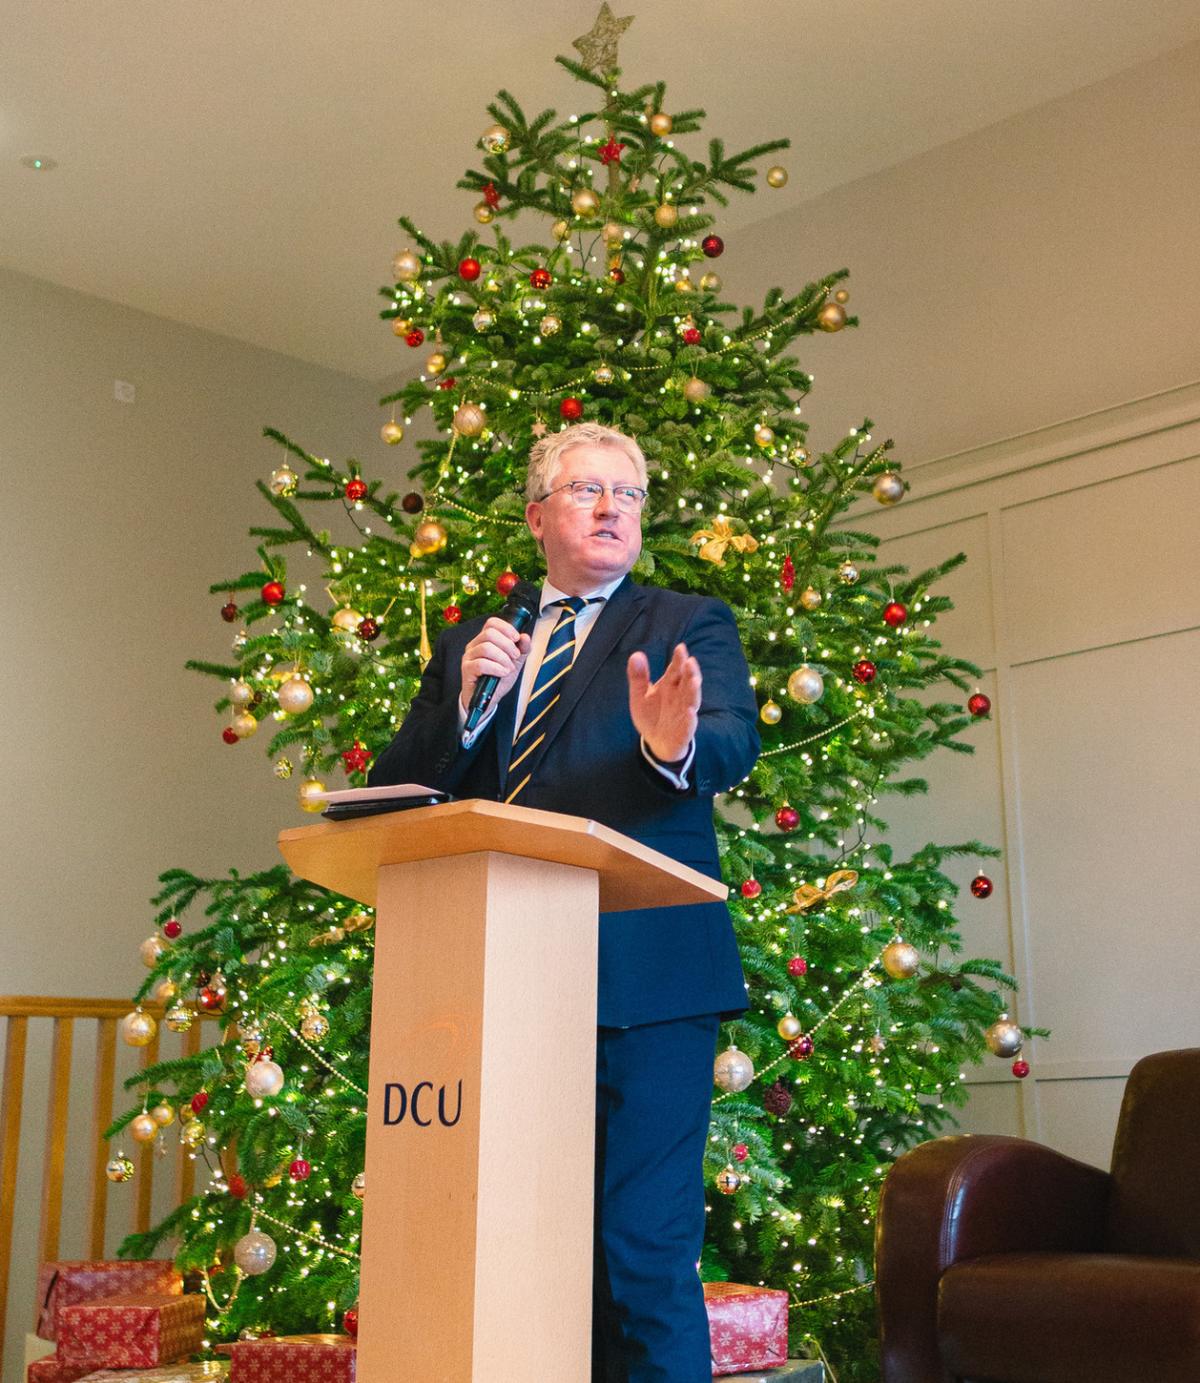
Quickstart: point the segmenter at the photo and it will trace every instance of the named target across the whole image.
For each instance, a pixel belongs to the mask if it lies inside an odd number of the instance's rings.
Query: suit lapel
[[[642,610],[644,591],[628,578],[610,597],[586,639],[584,646],[570,672],[562,681],[563,689],[559,701],[550,715],[545,738],[529,765],[528,770],[535,779],[541,761],[597,673]],[[511,745],[511,729],[507,740]]]

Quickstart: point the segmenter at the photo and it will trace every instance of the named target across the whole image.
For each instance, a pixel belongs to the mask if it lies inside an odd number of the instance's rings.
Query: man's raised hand
[[[701,699],[702,678],[698,661],[689,655],[686,644],[676,645],[670,661],[659,680],[651,684],[648,661],[644,652],[635,652],[630,656],[627,666],[632,722],[653,756],[663,763],[674,763],[685,757],[695,736]]]

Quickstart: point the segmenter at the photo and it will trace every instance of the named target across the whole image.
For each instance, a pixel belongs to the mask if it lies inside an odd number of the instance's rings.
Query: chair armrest
[[[1109,1173],[1016,1137],[965,1135],[934,1140],[909,1151],[894,1164],[882,1187],[876,1229],[876,1271],[884,1383],[954,1383],[940,1361],[936,1328],[937,1285],[942,1272],[956,1262],[986,1254],[1025,1250],[1088,1251],[1100,1247],[1110,1184]]]

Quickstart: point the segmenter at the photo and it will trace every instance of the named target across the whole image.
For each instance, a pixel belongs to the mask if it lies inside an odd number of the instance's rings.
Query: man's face
[[[545,550],[549,581],[567,594],[578,594],[605,584],[630,571],[641,551],[641,512],[626,513],[618,510],[610,487],[617,485],[643,486],[634,463],[619,448],[582,445],[572,448],[562,456],[551,487],[556,493],[527,505],[526,516],[530,530]],[[595,504],[577,505],[571,493],[558,488],[574,480],[594,481],[607,487]]]

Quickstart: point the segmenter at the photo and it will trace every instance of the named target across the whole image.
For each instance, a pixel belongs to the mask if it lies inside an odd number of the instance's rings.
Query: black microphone
[[[512,625],[520,634],[534,623],[539,614],[542,594],[540,587],[530,582],[520,581],[511,589],[505,604],[496,617]],[[495,674],[482,675],[476,682],[469,703],[464,730],[469,733],[474,731],[489,709],[500,680]]]

